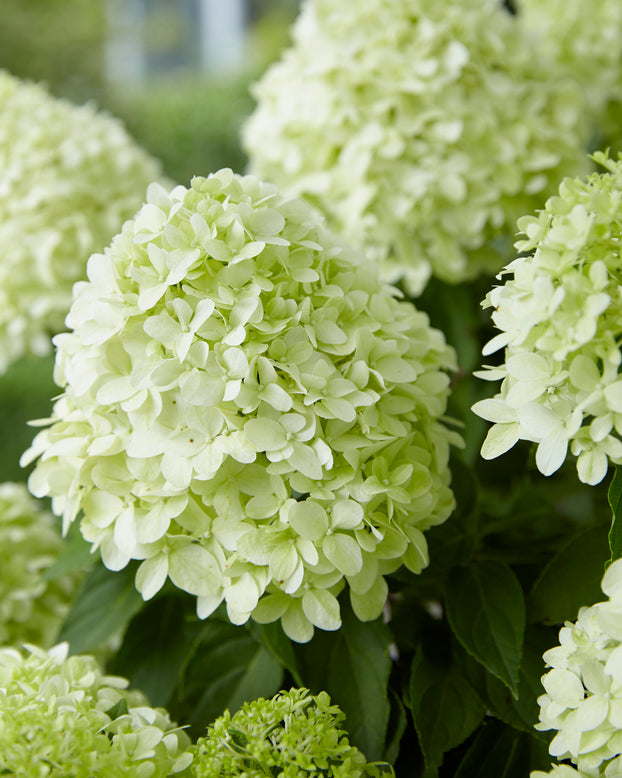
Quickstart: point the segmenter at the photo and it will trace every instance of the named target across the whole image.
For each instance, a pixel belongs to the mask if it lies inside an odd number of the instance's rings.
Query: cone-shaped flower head
[[[259,105],[244,129],[244,142],[251,161],[251,171],[297,195],[304,195],[325,214],[331,225],[378,262],[389,281],[402,277],[412,292],[420,292],[431,274],[450,282],[459,282],[486,269],[497,272],[508,252],[517,217],[543,204],[563,175],[578,175],[586,170],[579,90],[574,83],[556,77],[555,66],[540,56],[513,17],[495,0],[307,0],[293,31],[293,45],[253,88]]]
[[[186,750],[190,744],[188,736],[171,722],[165,710],[151,708],[141,692],[126,690],[128,683],[124,678],[103,675],[95,660],[89,656],[67,656],[67,644],[60,644],[47,653],[31,645],[26,653],[6,648],[0,649],[0,770],[1,774],[42,778],[105,778],[120,776],[131,778],[166,778],[186,768],[193,758]]]
[[[342,727],[345,716],[337,706],[331,705],[329,696],[324,692],[312,697],[306,689],[292,689],[267,700],[262,698],[246,704],[232,717],[228,710],[208,728],[206,737],[200,738],[191,750],[194,758],[189,772],[193,778],[211,778],[215,776],[230,778],[261,778],[267,775],[278,775],[284,778],[296,778],[302,775],[312,778],[359,778],[376,775],[373,765],[368,765],[365,756],[356,748],[350,745],[347,733]],[[393,774],[385,770],[384,775]]]
[[[557,731],[548,752],[559,759],[570,759],[580,770],[590,776],[618,776],[622,771],[622,560],[617,560],[606,570],[601,586],[609,599],[592,606],[581,608],[576,623],[567,622],[559,633],[560,645],[544,653],[544,661],[552,668],[542,679],[546,693],[538,699],[541,708],[540,720],[535,729]]]
[[[622,311],[620,241],[622,234],[622,161],[615,162],[598,153],[594,156],[608,171],[590,176],[586,180],[568,179],[561,184],[558,196],[551,198],[538,216],[519,219],[519,227],[526,237],[515,244],[524,255],[514,261],[502,272],[510,277],[489,293],[483,304],[494,309],[491,317],[500,331],[483,350],[486,356],[505,346],[505,363],[478,375],[489,380],[503,379],[500,391],[493,399],[478,402],[472,410],[494,424],[484,443],[481,455],[488,459],[504,453],[520,439],[537,442],[536,464],[542,473],[549,476],[563,464],[569,447],[577,459],[580,481],[594,485],[604,478],[609,462],[622,463],[622,378],[619,374],[621,360]]]
[[[0,645],[20,645],[25,642],[34,642],[47,647],[51,645],[66,614],[77,584],[76,576],[66,575],[47,582],[41,579],[41,575],[57,557],[63,547],[63,542],[51,515],[42,509],[28,493],[24,484],[4,483],[0,485]]]
[[[0,372],[25,353],[45,354],[51,351],[50,335],[63,329],[63,323],[70,306],[72,283],[85,277],[86,262],[90,254],[103,249],[143,202],[148,184],[160,176],[158,164],[135,144],[117,120],[97,112],[89,105],[79,107],[51,96],[41,86],[19,80],[0,70]]]
[[[590,120],[595,126],[596,135],[603,137],[607,144],[622,141],[620,122],[622,115],[622,58],[620,50],[620,41],[622,37],[622,4],[617,0],[593,0],[587,3],[582,0],[518,0],[518,16],[536,45],[545,48],[560,70],[580,84]]]
[[[423,530],[448,518],[453,502],[447,466],[449,442],[457,437],[441,423],[454,356],[440,332],[430,329],[428,319],[381,284],[372,263],[357,265],[302,202],[283,199],[273,186],[225,170],[168,193],[156,184],[149,189],[148,203],[103,253],[88,260],[89,282],[78,284],[67,323],[75,331],[58,335],[55,381],[66,390],[55,406],[51,428],[39,433],[24,461],[42,455],[29,483],[34,495],[52,495],[54,511],[62,513],[67,527],[82,510],[81,532],[98,547],[108,568],[122,569],[131,558],[143,559],[136,582],[145,599],[154,595],[169,577],[177,587],[198,596],[198,615],[207,617],[224,598],[232,622],[283,620],[284,629],[296,640],[309,640],[315,626],[334,630],[341,624],[336,596],[348,579],[355,611],[363,620],[378,617],[388,592],[382,575],[404,564],[417,573],[428,563]]]

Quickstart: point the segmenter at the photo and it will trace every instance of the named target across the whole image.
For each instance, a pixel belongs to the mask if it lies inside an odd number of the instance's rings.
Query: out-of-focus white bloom
[[[307,0],[293,31],[293,45],[253,88],[259,105],[242,132],[252,171],[295,195],[303,195],[324,213],[330,224],[381,264],[385,277],[392,281],[402,277],[411,291],[419,294],[431,274],[455,283],[485,270],[498,271],[510,247],[517,217],[542,205],[564,175],[578,175],[587,170],[580,92],[574,83],[558,76],[554,66],[498,0],[366,0]]]
[[[475,403],[474,412],[493,423],[482,448],[482,457],[489,459],[504,453],[520,439],[537,442],[536,463],[542,473],[549,476],[563,464],[569,448],[576,457],[580,480],[593,485],[604,479],[609,462],[622,463],[622,377],[618,374],[622,356],[619,339],[622,331],[622,298],[620,282],[620,247],[622,235],[622,161],[615,162],[600,153],[594,156],[607,170],[604,174],[593,174],[585,180],[567,178],[560,186],[559,195],[550,199],[538,216],[519,219],[519,226],[526,237],[516,243],[517,249],[528,254],[515,260],[500,274],[512,276],[489,293],[483,304],[493,308],[492,319],[501,332],[483,349],[486,356],[505,346],[505,363],[477,375],[488,380],[503,379],[500,392],[494,398]]]
[[[24,484],[4,483],[0,485],[0,645],[11,645],[18,646],[25,642],[35,642],[46,647],[51,645],[69,608],[69,603],[76,589],[77,581],[76,576],[66,575],[49,582],[41,580],[41,574],[57,557],[63,547],[63,542],[50,514],[42,509],[28,493]]]
[[[51,351],[50,335],[64,328],[63,323],[70,306],[73,283],[85,277],[86,262],[90,254],[103,248],[143,203],[148,183],[160,177],[159,164],[135,144],[117,120],[97,112],[89,105],[79,107],[51,96],[39,85],[19,80],[0,70],[0,372],[25,353],[46,354]]]
[[[579,84],[583,93],[583,98],[597,134],[605,138],[605,144],[622,140],[620,125],[622,114],[622,58],[620,54],[620,41],[622,37],[622,4],[617,0],[593,0],[589,3],[582,0],[518,0],[518,18],[538,47],[545,48],[560,69]]]
[[[116,775],[131,778],[165,778],[188,767],[193,758],[186,750],[190,744],[188,736],[171,722],[165,709],[150,707],[141,692],[127,690],[128,681],[123,678],[103,675],[95,660],[89,656],[67,656],[68,644],[61,644],[46,652],[34,646],[28,646],[26,654],[7,648],[0,649],[0,770],[2,774],[43,778],[111,778]]]
[[[559,634],[560,645],[546,652],[543,659],[551,669],[542,679],[546,693],[537,700],[540,706],[540,721],[535,728],[541,730],[558,730],[549,748],[550,754],[560,759],[570,759],[579,770],[590,778],[598,776],[617,778],[622,774],[622,560],[617,560],[607,569],[602,582],[602,589],[609,599],[589,607],[580,608],[576,623],[567,622]]]
[[[111,569],[122,569],[130,559],[142,559],[136,585],[148,600],[167,580],[198,598],[198,615],[206,618],[224,599],[232,622],[281,620],[288,635],[299,641],[310,640],[314,625],[331,631],[341,625],[337,595],[347,580],[355,613],[364,620],[378,617],[388,594],[384,575],[403,565],[418,573],[428,562],[424,530],[445,520],[453,508],[448,462],[449,444],[460,439],[442,424],[454,355],[440,332],[430,328],[428,319],[381,284],[372,263],[357,264],[304,203],[283,198],[274,186],[224,170],[205,179],[195,178],[190,189],[150,186],[147,203],[105,252],[88,260],[89,282],[79,283],[67,322],[74,332],[58,335],[55,381],[66,390],[55,406],[51,427],[38,435],[24,461],[41,456],[28,484],[35,495],[51,495],[55,512],[63,515],[66,528],[82,510],[81,530]]]

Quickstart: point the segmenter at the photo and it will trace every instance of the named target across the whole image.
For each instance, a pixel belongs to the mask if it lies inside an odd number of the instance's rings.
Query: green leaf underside
[[[58,641],[69,641],[72,654],[78,654],[93,649],[121,632],[132,618],[141,608],[143,601],[134,584],[136,565],[132,563],[122,571],[113,572],[100,565],[96,566],[85,579],[76,596],[58,637]]]
[[[410,681],[410,701],[414,724],[427,767],[434,770],[442,763],[444,754],[462,743],[479,725],[486,712],[484,705],[472,687],[456,668],[450,668],[430,661],[424,657],[423,650],[419,648],[414,657]]]
[[[612,512],[612,520],[608,538],[610,554],[609,564],[622,556],[622,471],[619,466],[615,466],[614,475],[608,491],[608,499]]]
[[[449,623],[454,634],[467,651],[491,673],[501,680],[516,698],[518,691],[518,680],[523,648],[523,639],[525,624],[525,607],[522,589],[515,575],[508,566],[499,562],[486,560],[476,564],[455,568],[449,576],[445,602]]]

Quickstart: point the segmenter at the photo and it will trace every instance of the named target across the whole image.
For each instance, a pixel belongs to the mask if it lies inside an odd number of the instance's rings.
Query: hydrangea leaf
[[[449,623],[455,635],[468,652],[506,685],[516,698],[518,691],[518,677],[523,649],[523,637],[525,625],[525,607],[522,589],[512,570],[501,562],[483,561],[477,564],[454,568],[449,575],[445,600]]]

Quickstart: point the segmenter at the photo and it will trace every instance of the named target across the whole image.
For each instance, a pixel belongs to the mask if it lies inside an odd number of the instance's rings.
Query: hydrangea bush
[[[110,778],[115,775],[130,778],[166,778],[185,769],[193,757],[187,752],[189,738],[171,722],[165,710],[150,707],[141,692],[127,690],[127,681],[123,678],[103,675],[94,659],[89,656],[67,656],[67,644],[61,644],[47,652],[30,645],[26,653],[10,648],[0,648],[0,770],[2,774],[43,778]]]
[[[214,776],[252,778],[277,774],[283,778],[297,778],[303,775],[310,778],[360,778],[379,774],[358,749],[350,745],[346,731],[342,728],[344,717],[338,706],[330,705],[330,698],[324,691],[313,697],[306,689],[291,689],[268,700],[262,698],[246,704],[232,717],[228,710],[210,726],[205,737],[200,738],[192,749],[193,759],[189,772],[193,778],[210,778]],[[386,774],[393,774],[390,769]]]
[[[142,205],[148,183],[160,177],[159,165],[129,137],[119,122],[87,105],[79,107],[50,95],[42,86],[20,80],[0,70],[0,372],[25,353],[46,354],[51,351],[50,335],[63,329],[63,321],[70,307],[72,284],[85,276],[86,261],[91,253],[103,249],[121,226]]]
[[[28,493],[24,484],[4,483],[0,485],[0,645],[20,645],[24,642],[33,642],[47,647],[51,645],[68,610],[71,599],[76,590],[77,578],[73,575],[65,575],[48,582],[41,580],[41,574],[59,556],[64,544],[50,514],[41,507]]]
[[[547,50],[560,69],[580,85],[585,103],[596,134],[610,143],[615,141],[619,144],[622,138],[619,126],[622,113],[622,60],[620,56],[620,38],[622,34],[622,5],[616,0],[596,0],[588,4],[579,0],[521,0],[517,3],[519,18],[538,47]]]
[[[41,456],[28,484],[35,495],[50,495],[66,529],[82,510],[81,530],[112,570],[122,569],[132,559],[143,560],[135,581],[145,600],[154,596],[169,577],[176,586],[196,596],[199,617],[207,617],[224,600],[233,623],[282,621],[286,633],[299,642],[311,639],[314,625],[332,631],[341,625],[337,595],[348,582],[352,606],[361,620],[379,616],[388,593],[384,575],[404,565],[416,574],[429,563],[424,530],[445,520],[454,506],[448,467],[449,444],[461,439],[442,423],[454,355],[439,332],[430,328],[427,318],[380,283],[372,264],[359,263],[320,225],[308,206],[282,197],[273,186],[225,170],[169,192],[154,184],[145,206],[106,251],[89,259],[88,281],[77,285],[67,323],[74,331],[57,336],[56,382],[65,392],[55,404],[51,427],[38,435],[24,461]]]
[[[518,217],[543,203],[562,175],[578,174],[585,169],[581,100],[575,85],[556,72],[555,65],[497,0],[453,0],[440,3],[433,0],[376,0],[366,3],[307,0],[293,31],[293,45],[253,88],[258,104],[243,133],[253,172],[314,203],[354,245],[364,247],[390,280],[403,277],[411,292],[420,293],[431,274],[449,282],[459,282],[485,269],[497,271],[503,264]]]
[[[493,458],[505,452],[521,439],[537,442],[536,465],[545,476],[557,471],[566,458],[568,447],[577,458],[577,471],[582,482],[595,485],[604,478],[609,463],[622,463],[622,380],[618,374],[622,356],[619,339],[622,332],[622,299],[619,286],[620,258],[617,246],[622,233],[622,161],[612,161],[600,152],[594,156],[607,170],[584,179],[566,179],[560,186],[558,196],[552,197],[538,215],[525,217],[518,224],[525,237],[515,245],[524,255],[510,263],[499,277],[510,276],[487,295],[483,306],[492,308],[492,320],[500,332],[484,347],[485,356],[505,347],[504,364],[486,369],[480,376],[489,380],[503,379],[499,393],[494,398],[478,402],[472,409],[493,424],[482,447],[482,457]]]
[[[568,759],[589,776],[617,776],[622,768],[622,560],[617,560],[606,570],[601,587],[609,599],[591,606],[581,608],[575,623],[567,622],[559,634],[559,645],[544,653],[544,660],[551,669],[542,679],[546,693],[539,698],[540,720],[535,729],[555,731],[555,736],[550,744],[549,753],[561,760]]]

